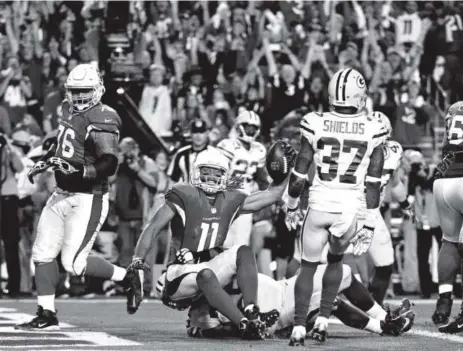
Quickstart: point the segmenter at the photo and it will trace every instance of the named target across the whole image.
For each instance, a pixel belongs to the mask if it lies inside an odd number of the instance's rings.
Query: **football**
[[[285,179],[288,175],[293,165],[294,160],[296,153],[292,146],[287,143],[283,141],[277,141],[268,149],[266,160],[266,164],[267,170],[270,176],[273,180],[275,184],[281,184]]]

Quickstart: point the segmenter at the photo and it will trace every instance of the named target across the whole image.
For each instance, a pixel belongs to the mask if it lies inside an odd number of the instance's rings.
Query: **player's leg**
[[[73,210],[67,215],[65,226],[65,235],[62,252],[62,264],[66,271],[76,275],[88,274],[88,275],[116,281],[123,281],[126,271],[122,268],[112,264],[100,257],[93,256],[89,256],[89,254],[97,235],[107,215],[109,206],[108,198],[108,194],[75,194],[68,198]]]
[[[458,247],[460,232],[462,228],[463,218],[459,209],[463,204],[459,204],[459,188],[461,185],[458,179],[439,179],[434,182],[434,187],[433,191],[435,198],[438,213],[443,234],[443,243],[439,253],[438,260],[439,292],[439,297],[436,303],[436,309],[432,317],[433,322],[436,324],[446,323],[451,315],[453,282],[460,267],[461,258],[458,251]],[[460,200],[463,200],[463,196]]]
[[[290,345],[298,345],[303,344],[306,333],[305,325],[310,303],[310,298],[313,292],[314,275],[320,262],[320,256],[324,248],[328,241],[329,234],[326,228],[330,222],[331,214],[311,209],[309,209],[302,227],[301,242],[301,262],[300,269],[295,282],[294,292],[295,298],[294,325],[290,340]]]
[[[235,220],[234,220],[228,231],[226,241],[225,239],[224,246],[226,248],[230,248],[236,246],[246,245],[250,245],[252,226],[252,214],[245,214],[240,216]]]
[[[357,226],[357,218],[355,213],[345,212],[341,214],[332,214],[331,223],[329,227],[330,239],[330,244],[327,257],[327,266],[322,281],[322,290],[320,306],[320,312],[315,322],[315,326],[312,334],[312,338],[320,342],[324,342],[326,338],[326,332],[328,325],[328,321],[331,314],[338,291],[342,281],[343,268],[342,263],[343,255],[350,243],[350,241],[355,234]]]
[[[17,325],[15,329],[24,329],[29,330],[38,329],[55,330],[59,329],[59,324],[56,317],[55,306],[55,290],[59,280],[59,269],[56,259],[60,252],[62,247],[64,235],[64,213],[66,209],[63,196],[55,192],[48,201],[41,214],[38,224],[36,238],[32,250],[32,257],[35,267],[35,280],[36,284],[38,308],[36,317],[29,322]]]
[[[382,304],[387,291],[393,270],[394,256],[394,252],[390,234],[385,222],[378,210],[378,214],[372,243],[369,250],[369,253],[373,261],[375,268],[375,272],[370,286],[370,290],[377,303]]]

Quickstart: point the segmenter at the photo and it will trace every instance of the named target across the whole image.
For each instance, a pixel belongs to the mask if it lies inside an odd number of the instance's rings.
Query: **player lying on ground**
[[[171,223],[172,241],[170,252],[170,261],[162,278],[164,287],[162,298],[163,303],[172,308],[187,309],[199,295],[203,295],[212,306],[230,319],[240,330],[242,336],[246,338],[263,338],[266,325],[259,320],[259,309],[257,305],[257,269],[254,255],[248,246],[236,246],[224,251],[222,247],[227,235],[230,225],[236,217],[243,213],[255,212],[274,203],[279,200],[286,186],[287,178],[278,185],[272,185],[265,191],[257,192],[248,196],[238,190],[226,190],[229,184],[228,173],[228,160],[216,148],[199,153],[194,165],[190,184],[176,184],[165,194],[165,203],[157,212],[144,229],[138,241],[132,265],[135,269],[137,279],[132,284],[137,296],[136,303],[129,312],[134,314],[143,298],[143,271],[139,269],[152,243],[161,230]],[[243,314],[222,287],[230,283],[235,276],[243,295],[244,307]],[[281,144],[290,166],[295,155],[294,149],[286,144]],[[289,173],[289,168],[284,172]]]
[[[344,295],[351,303],[347,302],[343,298],[338,297],[332,314],[340,319],[347,326],[380,334],[397,336],[411,329],[414,321],[414,313],[410,310],[411,304],[406,298],[401,305],[393,311],[386,311],[378,304],[374,300],[366,288],[352,276],[350,268],[343,264],[343,275],[341,284],[339,288],[339,293]],[[267,330],[268,334],[286,338],[290,336],[293,324],[294,304],[294,289],[296,277],[284,280],[276,281],[265,275],[259,273],[258,288],[258,303],[262,311],[278,310],[279,314],[278,322],[274,326]],[[239,336],[238,331],[227,318],[218,313],[205,301],[200,300],[190,308],[187,329],[189,335],[195,337],[216,337]],[[314,291],[310,300],[309,312],[306,321],[306,327],[308,331],[312,329],[314,317],[319,313],[322,277],[326,268],[326,264],[318,266],[314,279]],[[242,296],[235,281],[226,288],[233,298],[238,307],[242,308]],[[163,292],[163,286],[158,284],[156,288],[158,292]]]
[[[309,209],[306,214],[302,230],[302,261],[295,288],[295,305],[294,328],[289,345],[299,345],[303,343],[306,334],[305,323],[309,305],[308,298],[312,295],[315,272],[325,245],[329,242],[328,265],[322,280],[322,300],[318,317],[311,337],[321,342],[325,341],[329,320],[342,276],[342,258],[350,243],[354,242],[354,254],[361,255],[367,251],[372,241],[380,195],[380,185],[384,159],[383,144],[386,134],[379,122],[364,112],[367,89],[364,78],[358,71],[351,69],[341,69],[331,78],[328,89],[331,112],[306,114],[301,121],[301,145],[291,174],[288,188],[287,215],[288,227],[296,228],[299,220],[299,212],[298,203],[301,192],[305,185],[309,169],[313,161],[317,170],[309,193]],[[366,214],[363,226],[357,229],[357,215],[361,207],[361,199],[366,196]]]
[[[98,70],[90,64],[82,64],[75,67],[70,73],[66,82],[66,99],[62,104],[63,115],[58,130],[57,141],[42,159],[37,162],[28,174],[30,181],[36,175],[48,169],[54,169],[57,187],[42,211],[37,229],[37,234],[32,251],[32,256],[35,266],[35,278],[38,296],[38,305],[37,316],[30,321],[16,326],[17,329],[36,330],[59,330],[59,324],[54,306],[55,290],[58,283],[59,273],[56,257],[61,253],[61,260],[64,268],[67,272],[77,275],[85,274],[115,281],[124,281],[126,274],[126,269],[113,265],[102,258],[89,255],[97,234],[107,215],[109,206],[108,189],[108,177],[115,173],[118,163],[117,157],[119,132],[121,121],[115,110],[99,102],[105,90]]]

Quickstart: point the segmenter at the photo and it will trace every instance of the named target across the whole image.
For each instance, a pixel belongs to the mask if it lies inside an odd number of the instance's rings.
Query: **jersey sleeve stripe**
[[[223,148],[224,147],[217,146],[217,150],[218,149],[223,153],[224,153],[225,156],[230,159],[233,159],[234,155],[229,151]]]
[[[307,123],[303,121],[302,121],[300,125],[301,128],[308,132],[312,134],[315,134],[313,130],[310,128],[309,128]]]
[[[388,131],[384,132],[374,135],[373,138],[377,138],[385,136],[389,133],[387,132]]]

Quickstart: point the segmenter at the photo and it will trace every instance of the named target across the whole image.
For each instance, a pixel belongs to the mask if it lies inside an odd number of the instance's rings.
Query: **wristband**
[[[405,209],[409,207],[410,205],[410,204],[407,199],[403,200],[405,201],[399,202],[400,207],[403,209]]]
[[[303,174],[299,172],[297,172],[293,167],[292,174],[294,174],[296,177],[304,179],[308,179],[308,178],[307,174]]]
[[[299,203],[299,198],[295,198],[289,195],[288,196],[287,206],[289,210],[290,209],[293,210],[297,208]]]
[[[95,179],[97,174],[96,173],[96,169],[93,165],[89,164],[90,165],[85,165],[83,168],[83,178],[86,179]]]
[[[366,212],[365,217],[364,226],[367,227],[374,229],[375,228],[375,224],[377,217],[377,209],[367,209]]]

